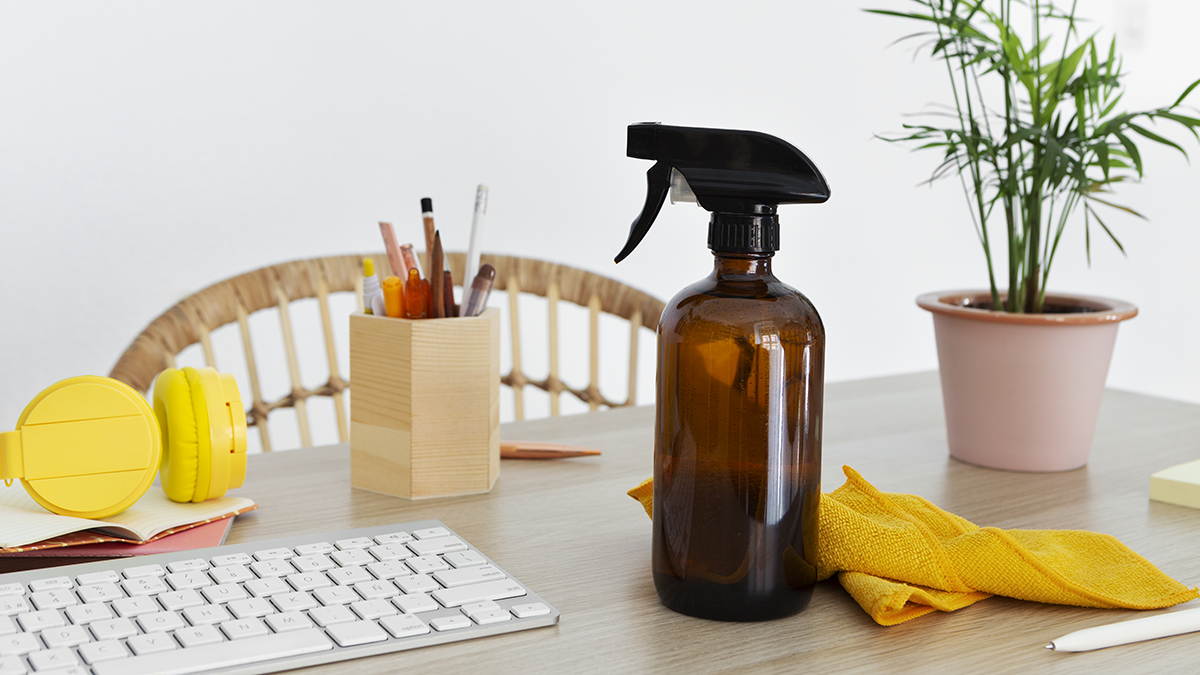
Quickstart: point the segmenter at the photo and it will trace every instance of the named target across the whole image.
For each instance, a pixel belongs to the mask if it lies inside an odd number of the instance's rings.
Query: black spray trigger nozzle
[[[627,241],[620,253],[615,257],[614,262],[619,263],[629,255],[643,239],[658,215],[671,189],[671,180],[672,166],[659,160],[647,171],[647,193],[645,203],[642,210],[632,223]]]
[[[778,226],[777,207],[781,204],[823,203],[830,197],[829,186],[813,162],[801,150],[781,139],[760,132],[668,126],[654,122],[629,125],[627,139],[627,157],[656,161],[647,174],[648,189],[643,209],[631,226],[627,241],[614,261],[621,262],[643,240],[670,194],[673,202],[693,201],[712,214],[709,225],[709,249],[730,253],[772,253],[778,249]]]

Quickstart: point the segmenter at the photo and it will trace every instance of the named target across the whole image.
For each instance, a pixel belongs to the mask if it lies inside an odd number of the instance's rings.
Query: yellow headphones
[[[246,420],[235,378],[208,367],[164,370],[154,382],[153,410],[140,393],[123,383],[107,377],[85,376],[70,378],[50,386],[31,401],[20,416],[16,431],[0,433],[0,478],[8,484],[17,477],[34,500],[52,513],[83,518],[102,518],[124,511],[145,493],[161,466],[162,486],[168,497],[176,502],[198,502],[222,496],[227,489],[242,486],[246,468]]]

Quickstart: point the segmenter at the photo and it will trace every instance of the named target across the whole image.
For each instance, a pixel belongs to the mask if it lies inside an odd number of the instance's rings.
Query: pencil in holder
[[[499,310],[491,307],[478,317],[417,320],[391,318],[355,313],[350,316],[351,429],[351,484],[357,488],[412,499],[483,493],[492,490],[500,469],[499,408],[500,361],[499,354]]]

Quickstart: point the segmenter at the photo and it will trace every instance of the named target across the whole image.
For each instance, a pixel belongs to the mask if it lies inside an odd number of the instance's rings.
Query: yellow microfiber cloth
[[[1175,581],[1112,536],[1085,531],[1065,530],[1005,530],[977,525],[942,510],[917,495],[880,492],[853,469],[845,465],[846,484],[831,493],[822,494],[819,512],[817,563],[819,580],[838,574],[839,582],[876,622],[888,627],[937,610],[950,612],[995,595],[1047,603],[1103,608],[1160,609],[1199,597],[1198,592]],[[652,515],[653,484],[650,478],[628,492]]]

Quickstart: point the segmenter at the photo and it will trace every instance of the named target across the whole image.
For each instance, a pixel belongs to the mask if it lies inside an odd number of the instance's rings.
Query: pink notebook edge
[[[136,556],[195,549],[221,545],[231,528],[234,517],[257,509],[258,505],[251,506],[214,518],[181,525],[164,531],[145,541],[132,540],[89,530],[69,534],[20,547],[0,548],[0,558],[47,557],[119,557]]]

